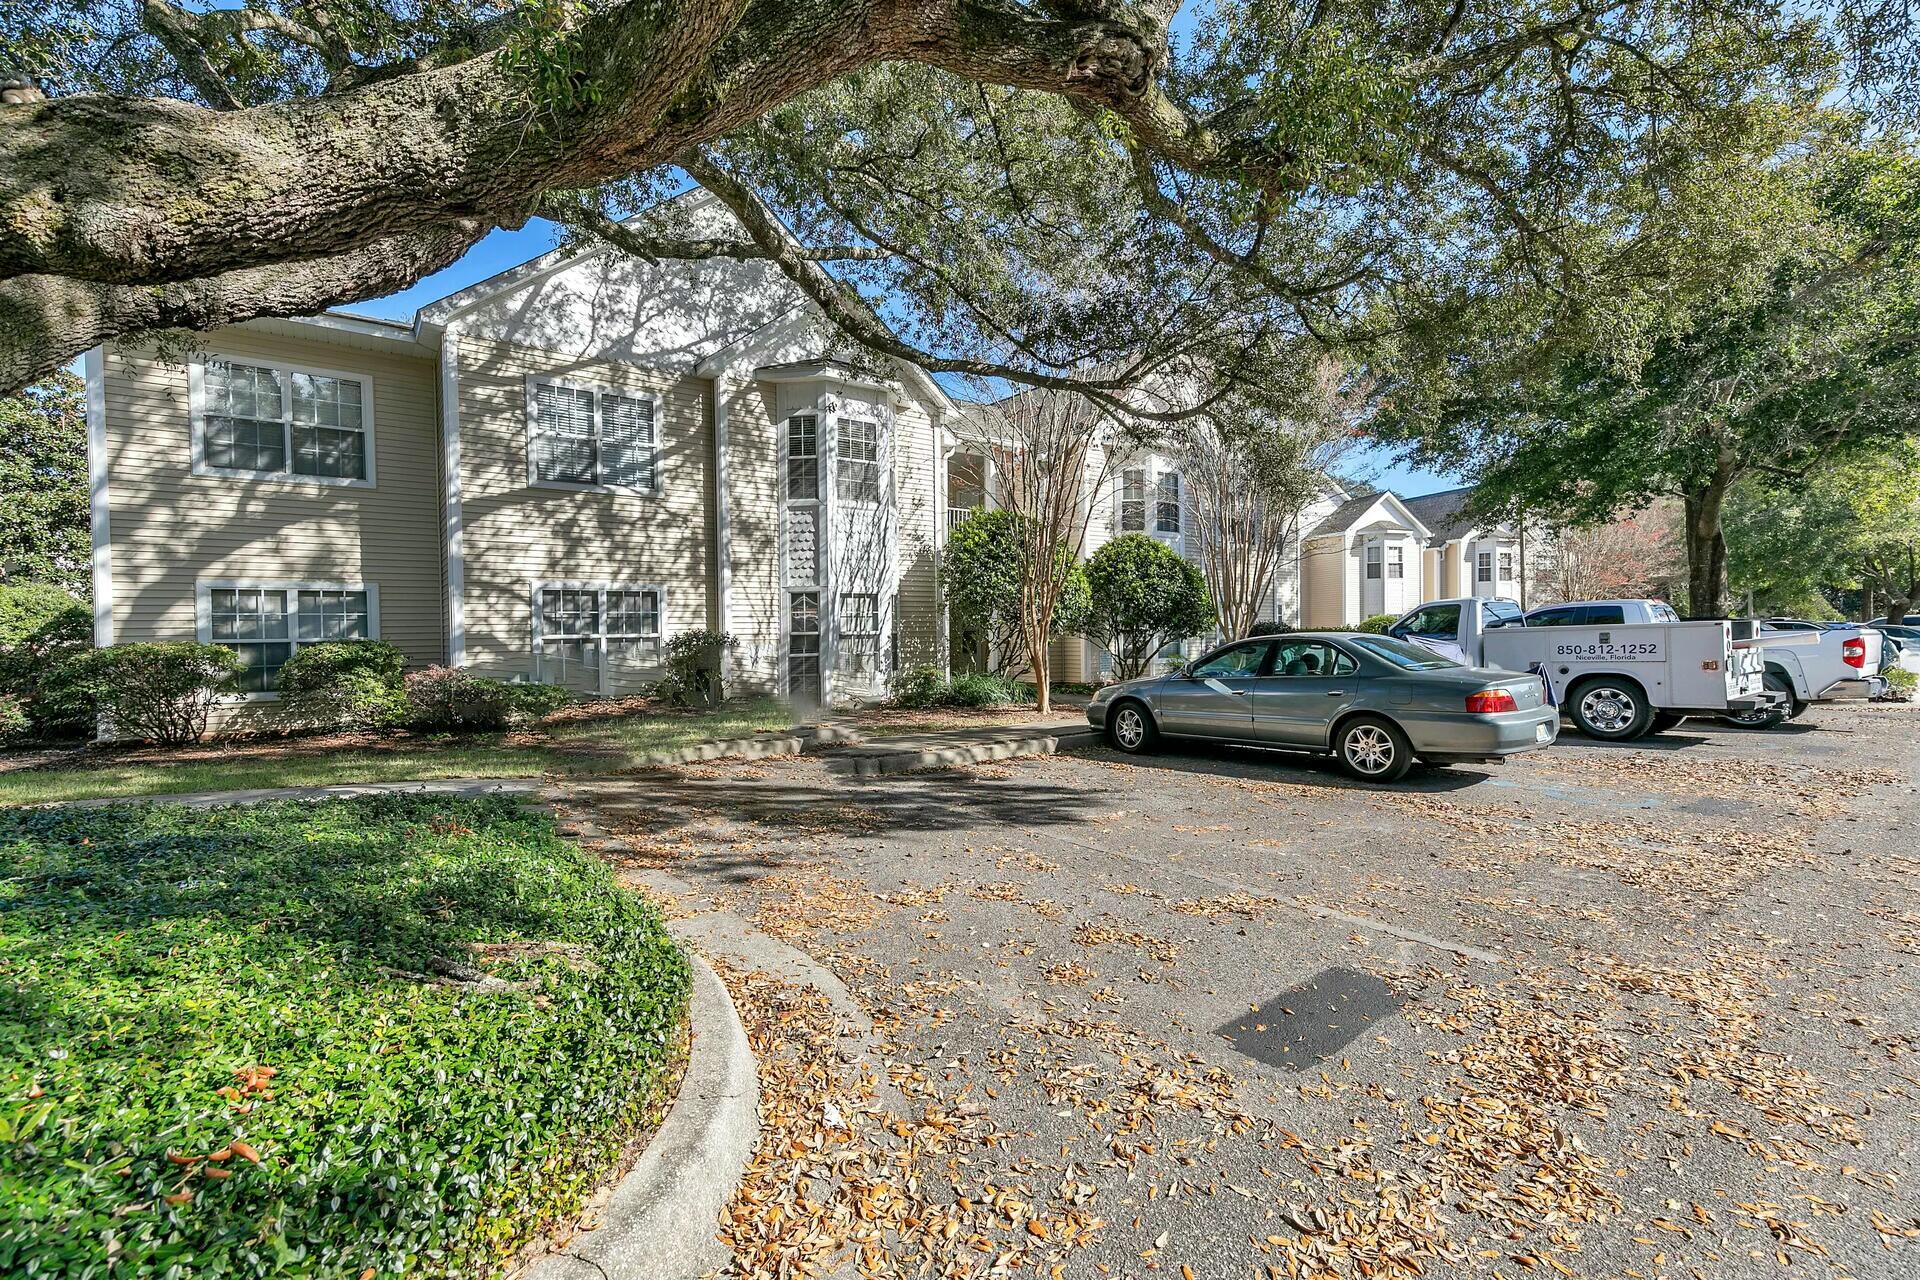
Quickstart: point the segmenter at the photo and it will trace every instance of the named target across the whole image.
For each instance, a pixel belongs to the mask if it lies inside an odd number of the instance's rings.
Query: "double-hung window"
[[[1119,528],[1121,532],[1144,532],[1146,525],[1145,471],[1139,468],[1130,468],[1122,472],[1119,512]]]
[[[649,670],[658,666],[663,656],[663,593],[660,587],[589,584],[541,584],[535,602],[537,674],[544,680],[611,693],[610,675],[624,671]]]
[[[659,492],[658,424],[660,400],[653,395],[566,384],[534,378],[528,384],[530,467],[534,483],[607,489],[652,494]]]
[[[1476,581],[1486,583],[1493,581],[1494,564],[1493,553],[1488,551],[1481,551],[1476,554]]]
[[[287,478],[330,484],[371,484],[373,477],[371,383],[362,376],[313,371],[265,362],[207,357],[190,366],[190,397],[192,404],[192,469],[195,474]]]
[[[880,620],[879,597],[872,593],[842,593],[839,598],[840,669],[853,674],[870,675],[877,673],[880,650]]]
[[[1181,478],[1179,473],[1170,471],[1161,474],[1157,480],[1156,503],[1156,531],[1165,534],[1178,534],[1181,530]]]
[[[204,583],[200,595],[200,634],[203,641],[232,647],[242,660],[238,689],[247,694],[267,694],[276,690],[279,670],[301,645],[334,640],[363,640],[377,638],[377,598],[372,588],[361,584]]]
[[[1498,566],[1499,570],[1499,576],[1502,581],[1511,581],[1514,577],[1514,552],[1502,549],[1499,553]]]
[[[1365,577],[1369,580],[1378,580],[1382,578],[1383,547],[1377,540],[1365,543]]]
[[[879,424],[871,420],[842,417],[837,420],[836,458],[836,497],[842,501],[876,504],[881,500],[881,480]]]
[[[1388,579],[1403,580],[1405,575],[1404,552],[1404,547],[1397,544],[1386,548],[1386,575]]]

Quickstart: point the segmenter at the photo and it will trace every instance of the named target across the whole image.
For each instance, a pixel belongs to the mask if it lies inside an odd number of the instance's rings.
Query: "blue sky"
[[[495,230],[455,263],[406,290],[380,299],[353,304],[347,311],[399,320],[409,320],[420,306],[546,252],[557,243],[556,227],[543,219],[533,219],[519,231]],[[1410,497],[1456,487],[1460,480],[1400,465],[1387,450],[1371,449],[1355,457],[1346,469],[1352,475]]]

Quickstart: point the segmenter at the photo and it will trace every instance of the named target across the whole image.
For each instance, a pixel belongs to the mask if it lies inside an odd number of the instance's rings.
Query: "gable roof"
[[[1438,546],[1461,538],[1479,529],[1506,529],[1502,523],[1487,524],[1469,515],[1467,509],[1475,489],[1472,485],[1407,499],[1403,503],[1432,533],[1432,545]]]
[[[1389,491],[1371,491],[1348,498],[1327,515],[1306,537],[1314,538],[1347,532],[1359,524],[1369,512],[1383,502],[1397,509],[1401,520],[1410,529],[1423,538],[1429,536],[1429,528],[1398,496]]]

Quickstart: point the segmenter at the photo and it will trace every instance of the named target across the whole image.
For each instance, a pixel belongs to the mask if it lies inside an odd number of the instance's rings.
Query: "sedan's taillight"
[[[1489,689],[1476,692],[1466,698],[1466,707],[1469,713],[1479,714],[1517,711],[1517,705],[1513,695],[1505,689]]]
[[[1845,664],[1855,668],[1863,668],[1866,660],[1866,643],[1864,638],[1856,637],[1844,641],[1842,647],[1842,657]]]

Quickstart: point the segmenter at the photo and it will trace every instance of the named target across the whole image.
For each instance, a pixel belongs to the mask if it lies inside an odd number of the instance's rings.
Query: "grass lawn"
[[[0,1275],[487,1275],[543,1225],[574,1211],[654,1113],[679,1044],[690,974],[650,905],[617,886],[604,864],[556,838],[547,819],[499,798],[374,797],[208,811],[155,806],[0,812]]]
[[[637,756],[715,738],[739,737],[791,727],[793,717],[780,702],[755,698],[699,714],[649,708],[620,714],[559,716],[534,731],[425,739],[412,736],[284,739],[214,744],[178,750],[88,751],[53,766],[0,772],[0,807],[91,798],[123,798],[195,792],[470,777],[512,777],[609,772],[632,766]]]

